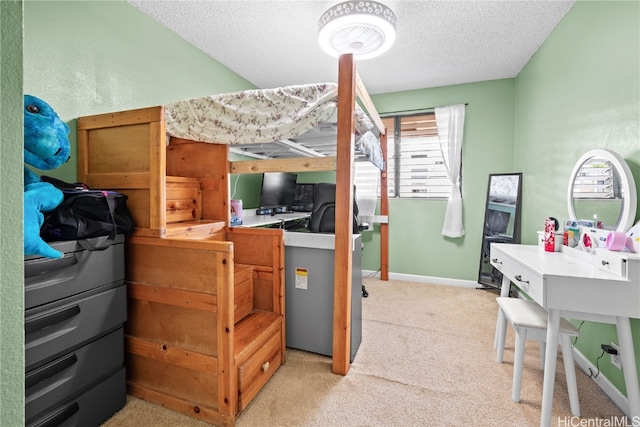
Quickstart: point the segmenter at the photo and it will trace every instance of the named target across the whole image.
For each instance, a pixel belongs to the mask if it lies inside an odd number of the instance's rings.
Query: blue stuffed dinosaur
[[[51,106],[39,98],[29,95],[24,95],[24,163],[39,169],[48,170],[56,169],[67,161],[70,155],[69,128],[59,117]],[[24,255],[39,255],[51,258],[59,258],[64,255],[50,246],[40,237],[40,228],[44,220],[43,212],[47,212],[56,208],[63,201],[63,193],[51,184],[41,181],[40,177],[25,165],[24,174]]]

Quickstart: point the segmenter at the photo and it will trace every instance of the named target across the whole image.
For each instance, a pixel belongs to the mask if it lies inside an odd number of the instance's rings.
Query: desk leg
[[[557,358],[560,314],[559,310],[550,309],[548,313],[548,318],[545,361],[542,400],[541,420],[540,425],[543,427],[547,427],[551,425],[552,409]]]
[[[623,317],[617,317],[617,333],[619,341],[622,364],[631,418],[640,420],[640,392],[639,388],[637,367],[636,362],[632,335],[629,318]]]
[[[499,349],[500,342],[500,337],[502,337],[502,346],[504,346],[504,339],[506,331],[506,320],[500,308],[498,307],[497,321],[496,326],[494,338],[494,349]],[[503,275],[501,286],[501,297],[508,297],[510,293],[511,280],[507,276]],[[502,351],[498,350],[498,357],[497,361],[502,364],[502,359],[500,356],[501,352]]]

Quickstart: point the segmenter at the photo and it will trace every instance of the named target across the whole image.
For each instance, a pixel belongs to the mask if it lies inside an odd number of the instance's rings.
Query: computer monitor
[[[284,172],[268,172],[263,175],[262,185],[260,199],[260,208],[289,207],[295,204],[295,200],[297,174]]]

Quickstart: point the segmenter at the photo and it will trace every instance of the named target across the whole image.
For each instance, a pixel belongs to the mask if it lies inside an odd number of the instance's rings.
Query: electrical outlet
[[[622,363],[620,355],[620,349],[618,345],[612,342],[611,341],[611,346],[617,350],[617,354],[611,354],[611,364],[621,370],[623,369],[622,367]]]

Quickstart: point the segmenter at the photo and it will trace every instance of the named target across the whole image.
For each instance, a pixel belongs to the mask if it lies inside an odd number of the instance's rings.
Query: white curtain
[[[441,149],[452,187],[450,196],[447,204],[444,221],[442,229],[442,235],[449,237],[456,238],[464,236],[465,232],[462,219],[462,199],[458,184],[460,179],[460,170],[462,150],[464,121],[465,117],[465,104],[447,106],[435,108],[435,112]]]
[[[359,212],[358,217],[359,224],[366,223],[373,227],[375,211],[377,204],[377,199],[370,197],[357,197],[357,203]]]
[[[380,170],[370,162],[360,161],[354,163],[354,181],[356,188],[356,200],[359,212],[358,219],[360,223],[367,223],[372,226],[379,196],[380,188]]]

